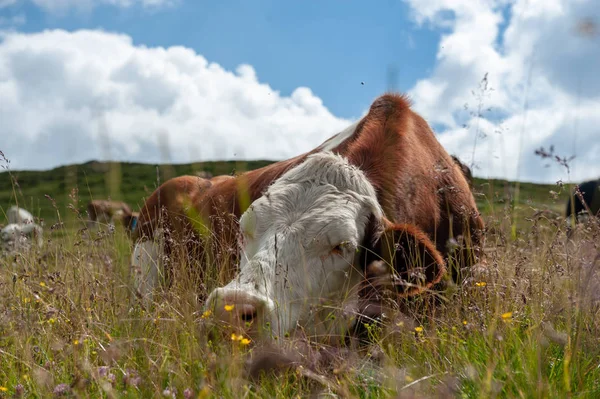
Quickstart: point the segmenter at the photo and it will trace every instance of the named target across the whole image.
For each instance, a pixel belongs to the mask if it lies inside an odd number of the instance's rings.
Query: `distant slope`
[[[88,202],[92,199],[111,198],[117,200],[124,200],[137,210],[143,204],[144,198],[154,191],[156,187],[169,178],[204,171],[217,175],[226,174],[263,167],[273,161],[256,161],[240,162],[232,161],[169,165],[159,165],[132,163],[110,163],[93,161],[84,164],[64,166],[47,171],[15,171],[0,173],[0,223],[5,223],[5,210],[17,202],[37,216],[45,219],[46,224],[58,221],[58,214],[52,203],[45,195],[53,198],[63,220],[73,217],[74,212],[66,207],[78,199],[76,208],[83,212]],[[79,196],[70,197],[76,187]]]
[[[0,224],[5,222],[4,211],[17,202],[37,216],[43,218],[47,225],[57,222],[59,213],[62,221],[75,220],[75,212],[69,207],[70,203],[81,212],[85,212],[85,206],[90,199],[98,199],[109,198],[126,201],[136,210],[140,208],[144,200],[159,184],[172,177],[206,171],[215,175],[228,174],[254,169],[268,165],[273,161],[249,161],[239,162],[231,161],[170,165],[159,165],[132,163],[108,163],[92,161],[84,164],[65,166],[47,171],[15,171],[0,173]],[[558,186],[527,183],[520,183],[519,208],[525,210],[530,208],[547,209],[562,213],[568,195],[566,187],[561,191]],[[514,194],[515,183],[502,180],[491,180],[475,179],[476,200],[480,209],[484,214],[498,211],[508,205],[510,199]],[[46,196],[50,196],[56,203],[56,209]],[[558,192],[558,195],[550,195],[551,191]]]

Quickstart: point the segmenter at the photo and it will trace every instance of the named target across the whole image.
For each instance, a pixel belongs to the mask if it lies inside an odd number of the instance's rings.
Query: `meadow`
[[[121,163],[92,163],[68,166],[45,172],[3,172],[0,177],[0,224],[5,210],[17,202],[44,221],[45,247],[21,253],[4,254],[0,258],[0,397],[175,397],[179,398],[328,397],[398,397],[531,398],[600,397],[600,316],[598,309],[600,286],[597,275],[599,230],[592,222],[577,229],[571,241],[567,240],[562,216],[570,187],[475,179],[474,194],[487,225],[485,264],[471,269],[463,285],[446,292],[435,307],[428,306],[427,295],[386,316],[385,324],[368,324],[369,342],[326,346],[291,340],[282,343],[283,351],[264,357],[265,349],[247,340],[225,334],[215,334],[211,315],[202,311],[201,294],[217,286],[219,281],[206,281],[202,290],[191,286],[190,279],[177,279],[169,290],[159,294],[151,307],[143,307],[133,299],[129,264],[132,244],[122,229],[84,230],[85,206],[91,198],[121,199],[138,208],[159,183],[171,177],[206,169],[217,176],[267,165],[268,161],[236,163],[228,162],[162,166]],[[257,373],[271,368],[280,369],[279,373]],[[178,265],[183,276],[186,265]]]

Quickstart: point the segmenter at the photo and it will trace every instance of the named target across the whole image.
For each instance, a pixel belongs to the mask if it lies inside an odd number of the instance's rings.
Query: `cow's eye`
[[[343,254],[349,243],[348,241],[343,241],[345,242],[342,242],[332,248],[331,253],[337,255],[343,255]]]

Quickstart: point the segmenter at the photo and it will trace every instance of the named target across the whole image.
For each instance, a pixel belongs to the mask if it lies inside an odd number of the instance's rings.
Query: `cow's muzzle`
[[[224,287],[219,288],[212,292],[207,301],[206,308],[212,311],[216,320],[228,326],[232,327],[239,332],[243,332],[251,336],[255,337],[266,331],[269,327],[269,317],[273,309],[272,302],[266,298],[258,294],[240,287],[232,288]]]

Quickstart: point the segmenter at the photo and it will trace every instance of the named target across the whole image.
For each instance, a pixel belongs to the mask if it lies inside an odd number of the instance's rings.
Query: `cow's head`
[[[332,333],[332,326],[344,328],[349,327],[336,316],[346,300],[357,300],[359,284],[363,282],[370,263],[375,262],[392,265],[401,279],[395,279],[399,295],[412,295],[438,282],[445,271],[444,262],[429,239],[414,226],[394,225],[384,219],[374,188],[362,171],[340,156],[326,152],[311,155],[301,164],[287,172],[271,185],[263,196],[254,201],[240,219],[241,243],[241,260],[239,275],[227,285],[212,292],[206,304],[221,320],[231,320],[246,328],[249,334],[258,334],[265,326],[272,335],[283,335],[297,328],[308,331],[310,335]]]

